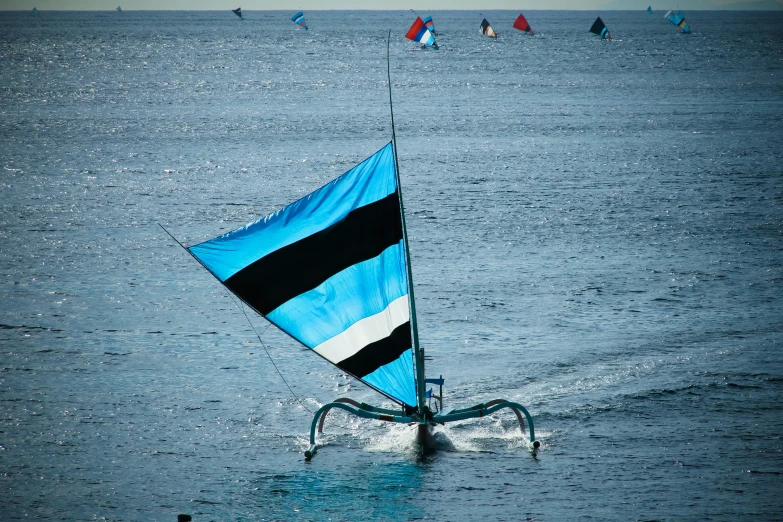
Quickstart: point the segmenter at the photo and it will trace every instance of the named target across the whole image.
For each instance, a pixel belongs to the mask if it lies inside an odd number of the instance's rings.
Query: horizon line
[[[570,11],[579,12],[612,11],[647,12],[646,9],[621,9],[606,7],[591,9],[575,9],[561,8],[541,9],[537,8],[523,9],[509,9],[505,8],[487,9],[437,9],[431,11],[435,12],[464,11],[486,12],[497,11]],[[122,12],[220,12],[231,11],[231,9],[143,9],[123,8]],[[686,11],[727,11],[750,12],[774,12],[783,11],[783,3],[779,9],[758,9],[718,8],[705,9],[701,8],[690,8]],[[89,9],[38,9],[34,7],[39,12],[114,12],[117,8]],[[409,12],[411,9],[325,9],[308,9],[309,12],[330,11],[368,11],[391,12]],[[243,12],[289,12],[296,11],[296,9],[243,9]],[[30,8],[20,8],[16,9],[0,9],[0,13],[5,12],[32,12]],[[664,11],[663,8],[657,11]]]

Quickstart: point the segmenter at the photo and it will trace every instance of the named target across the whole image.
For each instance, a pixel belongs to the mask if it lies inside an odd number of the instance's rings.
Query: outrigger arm
[[[440,424],[471,418],[482,417],[496,412],[504,408],[509,408],[515,413],[520,424],[520,428],[523,434],[525,433],[525,423],[522,414],[526,418],[529,426],[530,434],[530,440],[528,447],[533,451],[537,450],[540,446],[540,441],[536,440],[532,418],[526,408],[519,404],[503,399],[497,399],[484,404],[479,404],[469,408],[454,410],[441,414],[435,415],[433,421]]]
[[[315,455],[317,448],[315,441],[316,428],[317,426],[318,433],[322,433],[324,421],[328,412],[333,408],[342,409],[359,417],[397,423],[411,424],[417,420],[413,417],[396,415],[401,411],[375,407],[364,403],[360,403],[348,398],[340,398],[323,406],[316,412],[311,425],[310,436],[310,444],[309,448],[305,453],[305,459],[309,460]]]
[[[319,434],[323,432],[323,427],[326,416],[331,409],[335,408],[343,410],[359,417],[403,424],[419,423],[418,415],[399,415],[402,411],[376,407],[347,398],[340,398],[323,406],[316,412],[311,425],[310,436],[310,445],[305,454],[305,459],[309,460],[317,453],[316,436],[316,429]],[[431,417],[430,426],[450,422],[486,416],[505,408],[511,409],[515,413],[520,424],[520,428],[523,434],[525,433],[525,418],[529,427],[530,435],[530,441],[527,447],[535,454],[541,443],[535,439],[533,420],[526,408],[520,404],[502,399],[497,399],[484,404],[480,404],[467,408],[455,410],[437,414]]]

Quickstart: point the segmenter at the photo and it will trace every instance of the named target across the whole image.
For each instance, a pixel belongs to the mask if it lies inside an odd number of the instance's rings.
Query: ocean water
[[[0,519],[169,521],[186,512],[196,521],[529,520],[783,520],[783,60],[783,13],[686,12],[693,34],[683,35],[658,13],[526,11],[534,37],[511,30],[516,11],[483,12],[501,38],[481,38],[478,12],[433,12],[441,50],[422,50],[402,37],[412,20],[410,12],[307,12],[310,31],[297,30],[288,12],[247,12],[243,22],[229,12],[44,12],[0,15]],[[330,413],[317,457],[303,461],[313,411],[339,396],[386,406],[388,402],[247,312],[158,226],[159,222],[186,245],[198,242],[257,219],[320,186],[384,146],[391,138],[385,40],[390,29],[394,110],[422,343],[429,358],[427,375],[446,377],[445,406],[462,407],[503,397],[526,405],[543,446],[534,459],[511,413],[452,424],[437,431],[438,451],[423,457],[416,452],[411,429]],[[604,41],[587,31],[600,13],[615,40]]]

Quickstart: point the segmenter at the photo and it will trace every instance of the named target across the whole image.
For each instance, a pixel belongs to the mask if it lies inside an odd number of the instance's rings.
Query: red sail
[[[526,32],[533,33],[531,28],[524,16],[521,13],[516,20],[513,25],[514,28]]]
[[[425,25],[423,21],[420,17],[417,17],[413,24],[405,36],[407,38],[414,41],[418,41],[421,35],[422,29]]]

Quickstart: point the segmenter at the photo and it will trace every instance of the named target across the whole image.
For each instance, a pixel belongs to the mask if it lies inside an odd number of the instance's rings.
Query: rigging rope
[[[225,285],[220,285],[226,290],[228,295],[234,303],[242,312],[251,328],[256,335],[270,361],[288,389],[300,405],[311,414],[315,414],[306,405],[302,403],[301,399],[297,396],[289,385],[272,358],[256,329],[246,313],[241,301],[239,303],[234,299],[234,295],[227,289]],[[193,257],[195,258],[192,253],[161,224],[157,223],[179,246]],[[274,323],[269,322],[264,332]],[[200,260],[196,259],[203,266]]]
[[[271,363],[286,386],[299,404],[312,415],[314,414],[302,401],[293,390],[273,360],[255,327],[246,312],[244,306],[242,306],[242,301],[238,302],[230,292],[227,293],[234,303],[242,312],[251,328],[254,332]],[[272,324],[271,321],[264,330],[264,334]]]
[[[274,361],[262,340],[260,335],[247,314],[241,300],[237,301],[231,292],[227,292],[228,295],[237,307],[238,306],[256,335],[267,356],[280,377],[293,396],[300,405],[312,415],[316,414],[308,408],[296,394],[286,380]],[[345,426],[339,423],[332,423],[348,431],[352,431],[352,427]],[[269,322],[263,333],[274,323]]]

